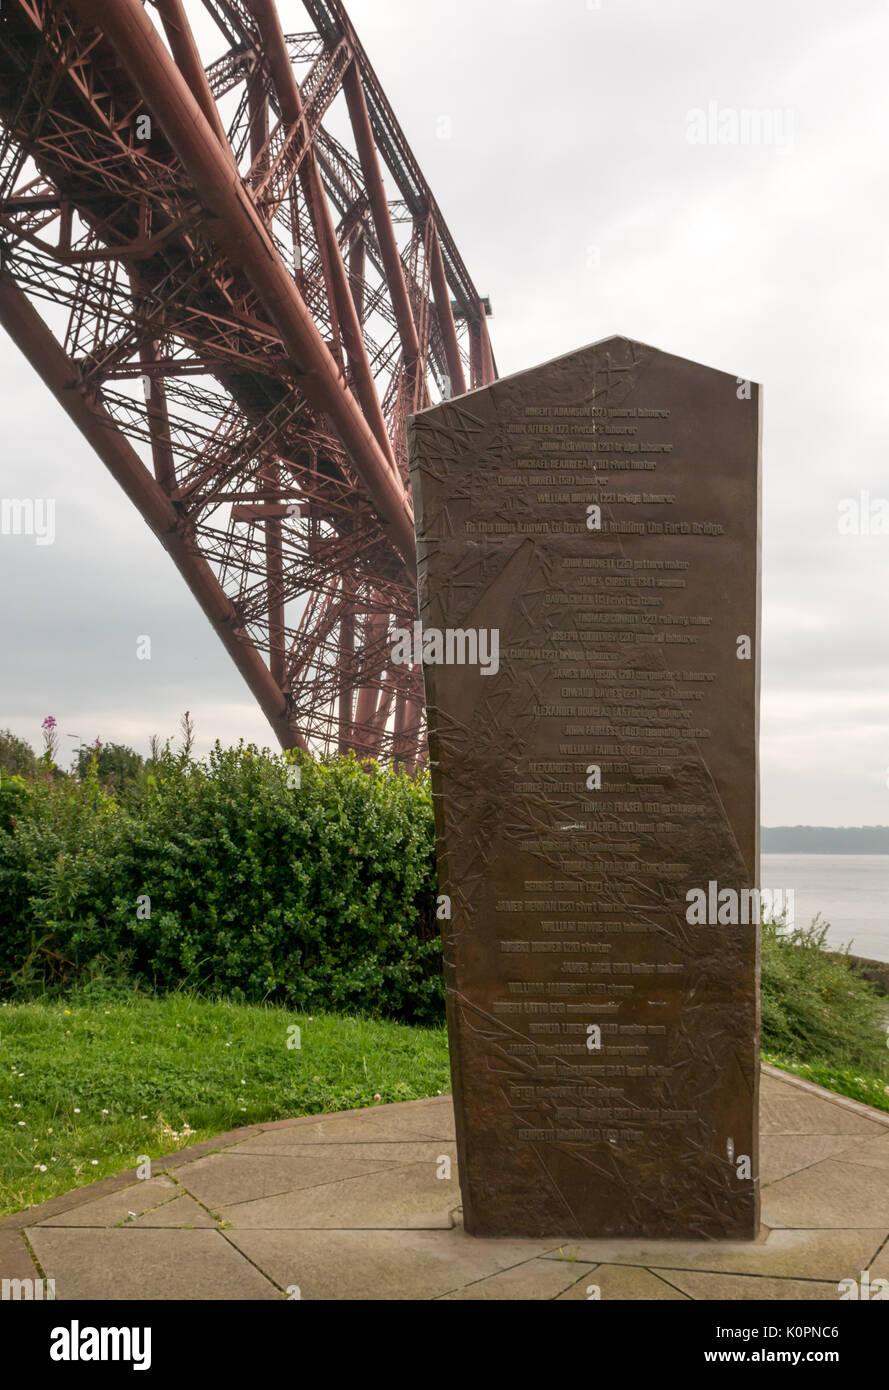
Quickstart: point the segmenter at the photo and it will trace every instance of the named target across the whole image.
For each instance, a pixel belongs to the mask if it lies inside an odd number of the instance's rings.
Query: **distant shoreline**
[[[836,827],[800,826],[761,827],[760,852],[784,854],[802,853],[819,854],[864,854],[889,855],[889,826]]]

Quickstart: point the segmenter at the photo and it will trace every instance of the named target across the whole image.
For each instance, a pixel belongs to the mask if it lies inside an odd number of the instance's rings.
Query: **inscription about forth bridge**
[[[757,1233],[758,913],[731,911],[730,902],[757,900],[760,387],[624,338],[611,338],[415,415],[409,428],[422,631],[496,634],[498,663],[448,662],[446,651],[421,656],[426,690],[453,1083],[465,1227],[480,1236],[754,1239]]]

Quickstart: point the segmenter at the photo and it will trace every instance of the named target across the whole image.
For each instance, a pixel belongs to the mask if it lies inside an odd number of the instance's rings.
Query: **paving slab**
[[[802,1280],[748,1277],[736,1275],[703,1273],[684,1271],[664,1272],[662,1277],[674,1285],[680,1292],[697,1301],[725,1300],[736,1301],[787,1301],[804,1300],[837,1301],[840,1295],[836,1283]]]
[[[863,1266],[863,1268],[868,1268],[872,1277],[879,1277],[889,1280],[889,1236],[872,1260],[868,1266]]]
[[[760,1183],[767,1185],[813,1165],[821,1159],[849,1152],[851,1135],[845,1134],[811,1135],[782,1135],[769,1134],[760,1137]],[[865,1139],[857,1142],[866,1144],[872,1141]],[[885,1138],[889,1142],[889,1131]]]
[[[40,1224],[46,1226],[74,1226],[107,1228],[115,1226],[133,1216],[137,1216],[178,1196],[181,1190],[172,1179],[164,1175],[157,1176],[139,1181],[115,1193],[89,1201],[52,1216]]]
[[[255,1300],[280,1299],[283,1294],[218,1231],[208,1230],[169,1230],[122,1228],[108,1230],[41,1227],[31,1228],[28,1234],[47,1277],[55,1278],[56,1300]]]
[[[539,1258],[527,1261],[479,1280],[442,1296],[442,1301],[500,1301],[509,1300],[536,1301],[557,1299],[578,1284],[586,1288],[596,1266],[579,1262],[554,1259],[543,1260]]]
[[[889,1232],[884,1229],[825,1230],[785,1229],[766,1231],[764,1239],[758,1242],[674,1241],[587,1241],[570,1247],[571,1255],[580,1260],[601,1264],[644,1267],[659,1271],[682,1270],[784,1277],[810,1277],[837,1281],[868,1265],[882,1246]]]
[[[25,1279],[38,1274],[25,1240],[30,1240],[45,1277],[55,1279],[57,1299],[443,1299],[448,1301],[527,1300],[600,1300],[839,1299],[841,1278],[889,1278],[889,1116],[765,1067],[762,1079],[762,1165],[763,1227],[757,1242],[624,1241],[484,1240],[467,1236],[462,1227],[450,1097],[253,1125],[153,1161],[153,1178],[139,1182],[133,1169],[0,1221],[0,1278]]]
[[[852,1108],[815,1095],[809,1090],[763,1077],[760,1101],[760,1131],[762,1135],[777,1134],[785,1135],[802,1134],[846,1134],[875,1135],[881,1132],[881,1122],[873,1117],[878,1113],[872,1110],[869,1115],[860,1113],[865,1107]]]
[[[420,1135],[427,1139],[434,1139],[436,1135],[419,1130],[417,1124],[393,1112],[394,1106],[383,1109],[352,1111],[342,1114],[305,1118],[262,1129],[259,1136],[264,1144],[286,1146],[294,1144],[367,1142],[380,1141],[413,1141]]]
[[[458,1226],[445,1231],[341,1230],[232,1230],[227,1233],[232,1242],[283,1287],[298,1286],[303,1299],[346,1300],[424,1300],[438,1298],[498,1271],[532,1260],[550,1248],[545,1242],[473,1239]]]
[[[390,1166],[387,1162],[353,1155],[350,1145],[340,1145],[333,1154],[328,1146],[307,1145],[300,1155],[244,1153],[235,1149],[208,1156],[178,1171],[177,1179],[184,1188],[206,1206],[216,1209],[228,1204],[253,1201],[385,1170]]]
[[[843,1150],[840,1156],[843,1161],[881,1168],[889,1171],[889,1131],[885,1135],[865,1140]]]
[[[687,1301],[688,1296],[679,1290],[663,1276],[647,1269],[605,1264],[596,1267],[588,1278],[584,1278],[558,1297],[558,1301],[598,1300],[665,1301]]]
[[[453,1225],[453,1213],[462,1200],[456,1179],[437,1178],[435,1168],[429,1163],[398,1167],[285,1194],[280,1196],[220,1207],[219,1215],[236,1229],[363,1228],[395,1229],[448,1228]]]
[[[413,1112],[403,1110],[397,1117],[393,1116],[392,1122],[398,1124],[399,1129],[410,1128],[415,1137],[436,1139],[444,1141],[454,1141],[456,1137],[455,1122],[451,1097],[447,1096]],[[375,1127],[380,1125],[380,1111],[373,1111],[373,1116]]]
[[[770,1227],[872,1227],[889,1225],[889,1183],[885,1170],[835,1159],[822,1161],[765,1188],[762,1195],[762,1221]]]
[[[0,1280],[11,1279],[38,1278],[39,1274],[21,1232],[9,1230],[0,1232]]]
[[[225,1151],[232,1155],[265,1155],[271,1157],[315,1158],[318,1162],[323,1163],[345,1156],[358,1161],[372,1160],[374,1167],[392,1164],[430,1163],[437,1166],[443,1157],[450,1158],[453,1169],[457,1163],[456,1145],[453,1141],[439,1140],[407,1142],[385,1141],[305,1145],[297,1143],[267,1147],[262,1137],[248,1140]]]
[[[216,1228],[219,1224],[210,1212],[187,1195],[183,1195],[123,1224],[129,1226],[182,1229],[199,1228]]]

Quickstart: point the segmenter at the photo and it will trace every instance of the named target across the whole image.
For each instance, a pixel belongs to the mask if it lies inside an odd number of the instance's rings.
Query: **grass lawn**
[[[280,1008],[222,1003],[182,994],[159,998],[137,996],[103,999],[71,997],[57,1001],[0,1006],[0,1215],[24,1207],[136,1165],[139,1154],[156,1158],[231,1129],[256,1122],[428,1097],[450,1090],[446,1031],[330,1015],[304,1016]]]
[[[446,1029],[431,1029],[332,1015],[301,1016],[280,1008],[211,1001],[182,993],[160,998],[138,995],[104,999],[75,994],[59,1001],[0,1005],[0,1216],[136,1165],[140,1154],[156,1158],[231,1129],[262,1121],[416,1099],[450,1091]],[[778,1051],[763,1050],[763,1061],[854,1099],[889,1112],[888,1079],[813,1056],[805,1063]]]

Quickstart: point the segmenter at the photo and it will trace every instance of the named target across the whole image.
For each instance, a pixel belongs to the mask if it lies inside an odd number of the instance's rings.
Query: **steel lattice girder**
[[[182,0],[112,0],[5,0],[0,28],[0,320],[162,541],[228,649],[283,746],[348,750],[413,766],[423,752],[421,671],[389,665],[389,631],[416,618],[413,533],[404,439],[406,414],[450,393],[487,384],[495,376],[483,305],[339,0],[304,0],[315,31],[285,36],[273,0],[206,0],[188,5],[193,17],[210,15],[228,47],[205,68]],[[35,306],[44,300],[68,320],[61,342]],[[352,136],[352,151],[325,124],[332,107]],[[386,176],[400,197],[388,198]]]

